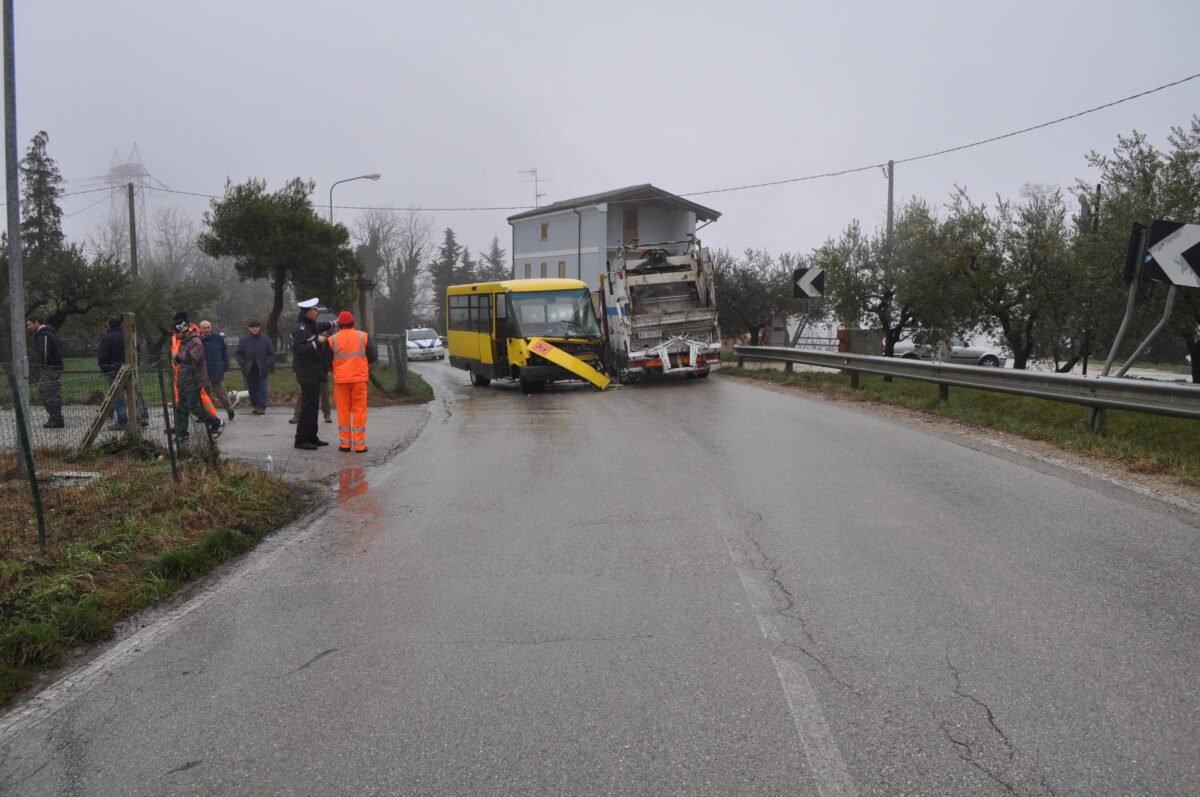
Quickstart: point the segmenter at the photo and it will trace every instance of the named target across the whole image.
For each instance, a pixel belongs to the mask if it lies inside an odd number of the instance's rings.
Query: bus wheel
[[[471,381],[474,386],[484,387],[490,384],[490,378],[479,375],[471,371]]]

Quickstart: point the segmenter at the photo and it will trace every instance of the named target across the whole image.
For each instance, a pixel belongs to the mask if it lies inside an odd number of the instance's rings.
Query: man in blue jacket
[[[114,315],[108,319],[108,330],[103,336],[99,344],[98,359],[99,369],[111,386],[125,360],[124,343],[124,334],[121,317]],[[128,424],[128,416],[124,389],[118,393],[114,405],[116,421],[108,427],[110,431],[125,431]],[[139,387],[137,391],[141,424],[145,428],[149,420],[147,407]]]
[[[207,320],[201,320],[198,326],[205,353],[209,378],[209,394],[213,401],[226,409],[229,421],[234,418],[235,413],[223,383],[224,376],[230,369],[228,349],[224,336],[220,333],[214,334],[211,322]]]

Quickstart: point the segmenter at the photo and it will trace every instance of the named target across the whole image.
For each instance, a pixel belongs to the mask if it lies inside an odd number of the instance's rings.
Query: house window
[[[540,264],[540,277],[545,279],[548,275],[547,268],[547,264],[544,262]]]
[[[623,210],[624,225],[623,242],[626,246],[632,245],[639,238],[638,227],[638,209],[628,207]]]
[[[548,239],[548,223],[542,223],[540,226],[540,240],[544,241]]]
[[[558,278],[566,278],[566,261],[558,261]]]
[[[532,263],[524,263],[524,277],[527,279],[532,278]]]

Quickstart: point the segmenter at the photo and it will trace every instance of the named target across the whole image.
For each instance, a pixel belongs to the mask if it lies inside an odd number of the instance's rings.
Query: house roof
[[[721,216],[719,212],[670,193],[647,183],[564,200],[509,216],[507,220],[510,224],[517,221],[535,218],[542,215],[605,202],[654,207],[671,210],[687,210],[695,213],[698,221],[715,221]]]

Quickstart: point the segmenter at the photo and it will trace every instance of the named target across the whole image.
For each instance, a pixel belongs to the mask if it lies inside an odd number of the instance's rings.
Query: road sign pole
[[[1145,257],[1148,239],[1148,229],[1135,222],[1126,261],[1126,274],[1130,282],[1130,287],[1125,315],[1107,355],[1105,364],[1100,375],[1105,378],[1109,373],[1134,312],[1142,265]],[[1105,413],[1103,408],[1096,407],[1091,410],[1088,423],[1094,433],[1100,433],[1103,427]]]
[[[1122,377],[1141,356],[1152,341],[1162,330],[1166,326],[1173,311],[1177,289],[1177,285],[1171,285],[1168,292],[1164,313],[1159,322],[1147,337],[1129,357],[1116,374],[1117,377]]]

